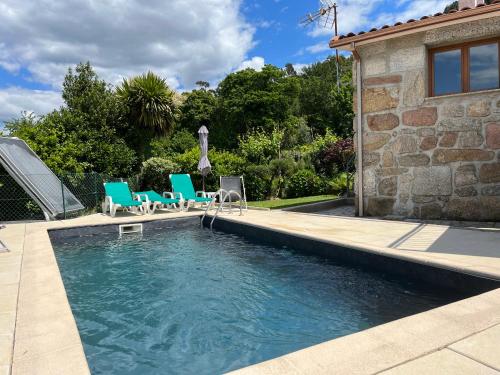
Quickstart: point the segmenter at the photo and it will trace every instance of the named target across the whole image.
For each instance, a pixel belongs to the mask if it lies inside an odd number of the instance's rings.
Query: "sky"
[[[304,66],[322,60],[333,52],[327,47],[334,30],[314,24],[302,28],[298,21],[308,13],[319,9],[318,0],[67,0],[1,0],[0,5],[0,123],[18,117],[23,110],[42,115],[62,105],[61,86],[67,69],[81,61],[90,61],[101,78],[115,85],[125,78],[151,70],[164,77],[172,88],[182,91],[193,89],[197,80],[209,81],[214,87],[226,74],[245,68],[261,69],[266,63],[282,67],[291,62],[299,71]],[[451,0],[338,0],[339,33],[364,30],[442,11]]]

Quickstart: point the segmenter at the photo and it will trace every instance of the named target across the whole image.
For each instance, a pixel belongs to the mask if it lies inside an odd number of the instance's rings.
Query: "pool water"
[[[165,229],[121,239],[114,235],[101,235],[55,244],[56,255],[70,303],[77,323],[91,371],[96,374],[219,374],[265,360],[457,300],[459,296],[405,280],[342,265],[325,258],[303,254],[290,249],[257,244],[239,236],[219,232],[211,233],[194,225],[190,227]]]

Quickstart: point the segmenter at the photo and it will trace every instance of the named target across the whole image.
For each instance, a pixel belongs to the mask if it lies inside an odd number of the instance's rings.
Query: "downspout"
[[[351,44],[354,58],[356,62],[356,83],[357,105],[356,113],[357,125],[356,131],[357,137],[357,169],[358,211],[358,216],[364,216],[363,184],[363,134],[362,123],[363,119],[362,106],[362,78],[361,57],[357,50],[354,41]]]

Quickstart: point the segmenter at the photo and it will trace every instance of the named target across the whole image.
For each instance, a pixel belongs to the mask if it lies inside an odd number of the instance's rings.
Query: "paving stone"
[[[403,124],[409,126],[430,126],[435,125],[438,117],[437,112],[437,107],[424,107],[414,110],[407,111],[403,113],[402,120]]]

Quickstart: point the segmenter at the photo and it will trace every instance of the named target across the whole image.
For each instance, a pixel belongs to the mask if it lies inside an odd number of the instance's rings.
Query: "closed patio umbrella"
[[[198,164],[198,168],[203,178],[203,191],[205,191],[205,178],[211,170],[211,165],[207,155],[208,155],[208,130],[205,126],[201,126],[198,132],[201,152],[201,156]]]

